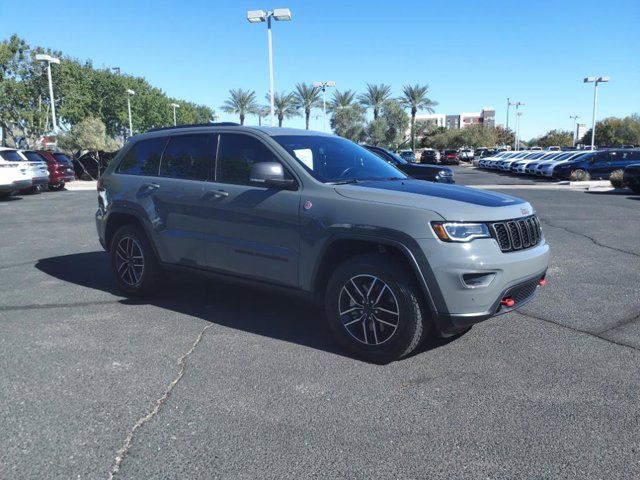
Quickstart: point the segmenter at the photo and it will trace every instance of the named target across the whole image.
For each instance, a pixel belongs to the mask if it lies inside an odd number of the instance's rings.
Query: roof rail
[[[212,122],[210,123],[188,124],[164,127],[153,128],[146,131],[151,132],[167,130],[186,128],[201,127],[224,126],[240,126],[240,124],[233,122],[218,122],[216,123]]]

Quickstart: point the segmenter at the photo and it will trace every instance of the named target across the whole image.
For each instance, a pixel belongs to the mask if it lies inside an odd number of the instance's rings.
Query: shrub
[[[570,180],[573,181],[589,181],[590,179],[590,174],[584,170],[578,169],[579,170],[574,170],[570,175]]]
[[[611,173],[609,178],[611,183],[614,188],[623,188],[624,186],[623,180],[624,172],[622,169],[618,169]]]

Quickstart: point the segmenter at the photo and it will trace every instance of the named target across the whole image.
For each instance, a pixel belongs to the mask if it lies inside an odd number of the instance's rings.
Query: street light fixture
[[[176,109],[180,107],[180,105],[175,103],[171,103],[171,107],[173,107],[173,116],[174,126],[178,125],[177,124],[176,117]]]
[[[581,117],[578,115],[573,115],[568,118],[573,119],[573,142],[574,146],[576,145],[577,141],[577,128],[576,130],[577,119]]]
[[[336,83],[333,81],[325,81],[323,82],[313,82],[313,86],[317,88],[321,88],[323,96],[323,131],[327,132],[326,131],[326,96],[325,91],[326,93],[326,87],[335,87]]]
[[[127,89],[126,91],[127,95],[128,114],[129,120],[129,137],[133,136],[132,129],[132,121],[131,108],[131,104],[130,100],[131,96],[135,95],[135,91],[131,89]]]
[[[47,70],[49,90],[51,108],[52,120],[52,124],[54,133],[57,132],[57,126],[55,110],[55,103],[54,99],[52,79],[51,70],[51,63],[60,64],[60,59],[47,54],[36,54],[35,59],[41,62],[46,62],[47,66]]]
[[[274,86],[273,63],[273,52],[272,41],[271,22],[272,18],[278,21],[291,21],[291,11],[287,8],[279,8],[271,11],[255,10],[247,11],[247,20],[251,23],[261,23],[267,21],[268,31],[268,47],[269,63],[270,85],[270,107],[271,125],[275,127]]]
[[[594,146],[596,122],[597,101],[598,83],[604,83],[610,81],[610,77],[606,76],[592,76],[584,78],[584,83],[594,83],[594,97],[593,104],[592,125],[591,146],[591,150],[594,150]]]

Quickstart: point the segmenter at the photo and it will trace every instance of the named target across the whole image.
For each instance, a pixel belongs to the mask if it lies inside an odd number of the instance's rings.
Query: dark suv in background
[[[444,183],[455,183],[454,178],[454,173],[452,168],[414,163],[410,163],[398,155],[382,147],[376,146],[368,146],[363,146],[370,151],[381,157],[381,158],[413,178],[430,181]]]
[[[640,162],[640,149],[606,149],[587,153],[567,162],[561,163],[553,169],[553,177],[563,180],[570,180],[572,176],[581,172],[587,172],[592,180],[604,179],[608,179],[611,173],[617,170],[623,170],[629,165]]]
[[[521,199],[493,192],[412,179],[375,154],[344,138],[306,130],[209,124],[205,126],[162,129],[131,138],[107,168],[98,183],[97,231],[101,244],[109,253],[111,269],[119,288],[130,294],[153,293],[165,269],[186,270],[245,284],[268,286],[274,290],[294,292],[322,301],[329,326],[339,343],[355,354],[373,362],[387,362],[410,354],[427,336],[459,334],[480,321],[525,305],[545,281],[549,251],[533,207]]]

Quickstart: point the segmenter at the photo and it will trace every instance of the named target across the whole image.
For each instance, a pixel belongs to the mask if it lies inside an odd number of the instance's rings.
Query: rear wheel
[[[325,308],[328,321],[332,331],[338,342],[346,349],[365,360],[377,363],[387,363],[410,354],[419,344],[426,334],[429,324],[426,313],[419,299],[419,289],[412,275],[392,257],[380,254],[360,255],[346,261],[337,268],[328,284],[325,300]]]
[[[6,192],[0,192],[0,200],[8,199],[13,192],[8,192],[4,191]]]
[[[123,225],[115,234],[110,246],[110,253],[111,269],[119,288],[128,294],[139,295],[151,293],[160,281],[161,269],[152,247],[143,230],[138,225]]]
[[[49,184],[49,190],[54,191],[60,191],[64,189],[65,187],[65,182],[61,182],[61,183],[54,185]]]

